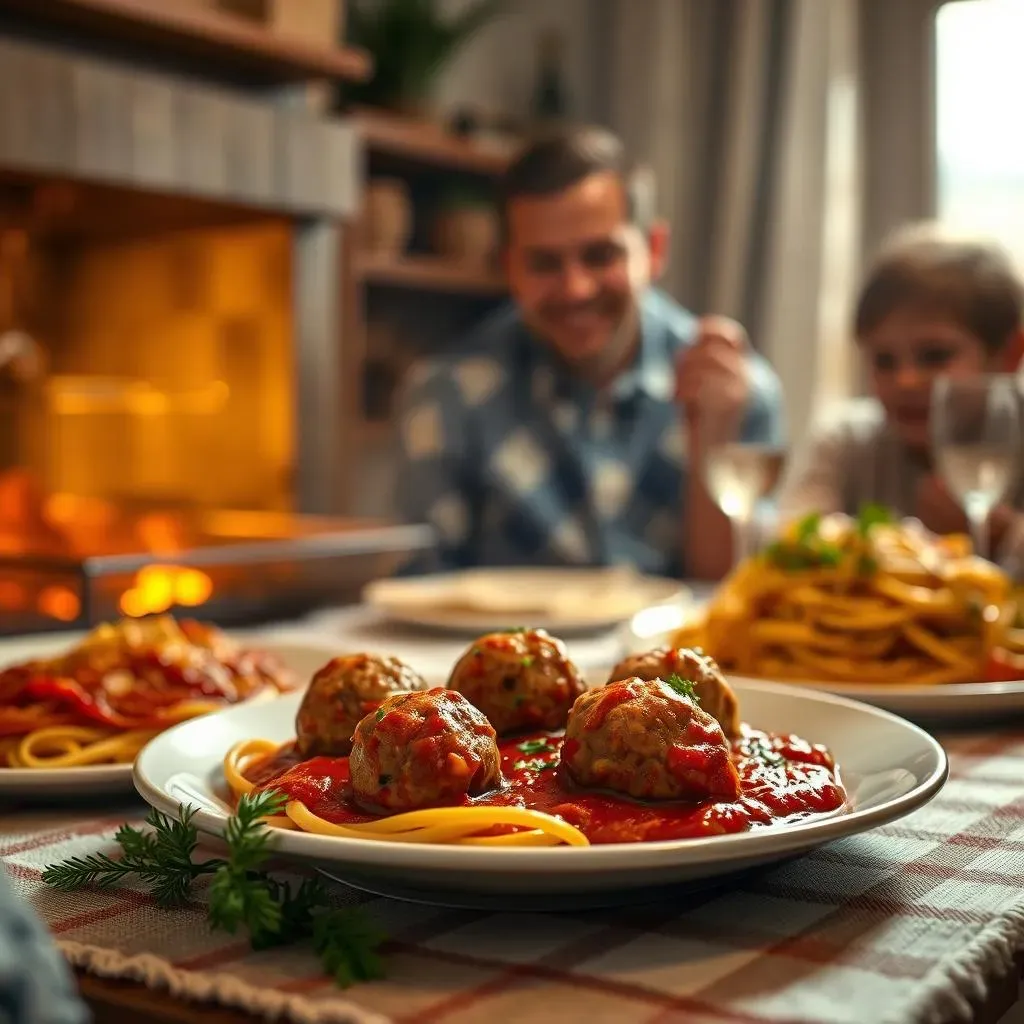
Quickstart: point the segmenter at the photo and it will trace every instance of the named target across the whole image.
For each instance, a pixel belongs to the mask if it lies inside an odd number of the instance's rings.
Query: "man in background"
[[[699,320],[653,286],[666,264],[668,227],[652,219],[619,140],[606,131],[580,128],[526,147],[502,180],[503,258],[513,302],[480,325],[456,352],[429,361],[411,372],[400,417],[399,509],[407,520],[433,524],[440,542],[431,569],[519,565],[597,566],[624,563],[654,574],[717,579],[728,570],[732,557],[731,528],[703,486],[702,410],[744,416],[743,439],[776,444],[782,432],[781,393],[774,371],[753,352],[740,325],[720,317]]]

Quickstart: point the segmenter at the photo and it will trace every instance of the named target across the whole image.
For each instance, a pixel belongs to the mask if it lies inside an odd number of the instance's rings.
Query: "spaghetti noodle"
[[[579,830],[553,815],[514,806],[485,806],[432,808],[407,812],[369,821],[339,825],[315,814],[302,801],[292,799],[286,804],[285,815],[264,819],[268,825],[323,835],[368,840],[419,843],[451,843],[459,845],[518,846],[589,845],[586,836]],[[255,762],[277,753],[279,747],[268,739],[243,740],[229,750],[223,761],[225,778],[235,798],[252,792],[257,787],[245,776],[245,770]],[[494,835],[480,835],[501,826],[524,827],[526,831]]]
[[[0,671],[0,768],[61,769],[107,764],[129,764],[152,737],[172,725],[261,694],[290,689],[292,682],[287,672],[266,656],[242,649],[212,627],[192,621],[178,622],[166,615],[155,619],[133,620],[98,627],[78,645],[59,657],[29,662]]]

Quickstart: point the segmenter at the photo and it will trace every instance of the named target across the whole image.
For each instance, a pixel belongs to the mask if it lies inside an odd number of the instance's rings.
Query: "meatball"
[[[639,799],[664,800],[731,801],[739,797],[739,777],[730,755],[729,745],[718,722],[689,698],[660,679],[648,680],[630,678],[588,691],[576,700],[568,719],[560,757],[563,769],[580,786],[608,789]]]
[[[739,706],[735,693],[724,677],[716,661],[699,651],[686,648],[659,647],[647,652],[627,657],[613,669],[608,682],[636,677],[645,680],[670,678],[675,675],[692,683],[701,708],[718,721],[727,737],[734,738],[740,734]]]
[[[305,757],[349,755],[354,730],[361,719],[379,706],[384,698],[397,692],[427,689],[427,683],[421,676],[398,659],[362,653],[334,658],[315,673],[296,716],[297,751]]]
[[[477,639],[455,665],[448,681],[448,687],[461,693],[487,716],[500,736],[527,730],[562,728],[575,698],[587,688],[578,670],[569,659],[564,644],[544,631],[539,629],[487,634]]]
[[[400,812],[420,808],[456,804],[497,787],[501,781],[500,760],[495,731],[484,715],[460,694],[440,687],[428,690],[388,696],[376,711],[364,717],[356,728],[350,758],[351,785],[357,801],[368,810]]]

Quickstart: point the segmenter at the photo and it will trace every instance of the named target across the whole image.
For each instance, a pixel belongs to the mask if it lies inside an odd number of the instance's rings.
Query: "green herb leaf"
[[[329,909],[329,896],[321,879],[306,879],[296,888],[262,871],[270,852],[271,833],[261,819],[282,812],[287,796],[267,790],[241,797],[235,814],[229,819],[224,834],[228,856],[196,863],[192,859],[199,835],[192,821],[196,809],[183,808],[176,819],[153,810],[147,818],[148,832],[124,824],[114,836],[123,854],[118,859],[102,854],[72,858],[44,869],[43,881],[65,892],[88,886],[108,887],[135,879],[147,884],[155,899],[165,906],[186,901],[196,877],[213,874],[208,893],[208,918],[211,926],[232,933],[245,929],[254,948],[260,949],[311,937],[326,971],[342,986],[383,975],[378,949],[384,938],[360,911]]]
[[[556,762],[553,760],[546,760],[542,758],[534,758],[527,760],[518,760],[514,762],[513,767],[516,770],[530,769],[537,771],[541,771],[556,767]]]
[[[157,902],[164,907],[185,903],[194,878],[208,871],[205,866],[193,864],[191,857],[198,841],[198,834],[191,822],[196,812],[194,808],[182,808],[175,820],[153,809],[145,821],[154,831],[146,833],[124,824],[115,835],[115,840],[122,849],[122,857],[115,859],[105,854],[74,857],[46,868],[41,877],[45,883],[63,891],[71,891],[87,886],[110,887],[134,878],[146,883]]]
[[[378,723],[385,717],[386,713],[385,708],[381,707],[377,709],[375,715],[375,719]]]
[[[887,524],[893,521],[892,513],[884,506],[874,503],[866,503],[861,506],[857,520],[857,530],[861,537],[867,538],[872,528],[877,525]]]
[[[806,542],[814,538],[818,535],[822,517],[820,513],[815,512],[807,515],[799,521],[796,527],[796,537],[798,542]]]
[[[691,681],[683,678],[677,674],[672,674],[663,682],[678,694],[689,699],[694,703],[699,705],[700,701],[695,688],[695,684]]]
[[[532,754],[554,752],[556,748],[546,739],[529,740],[517,745],[516,749],[526,754]]]
[[[357,982],[376,979],[384,976],[383,966],[377,951],[384,940],[384,934],[374,927],[364,912],[357,908],[344,908],[317,914],[313,919],[313,944],[325,969],[340,987],[348,987]]]
[[[533,665],[535,658],[531,655],[527,655],[521,658],[521,663],[523,667],[529,667]]]
[[[761,762],[770,767],[782,767],[786,762],[785,758],[771,746],[770,742],[761,736],[749,736],[743,742],[741,749],[745,755]]]

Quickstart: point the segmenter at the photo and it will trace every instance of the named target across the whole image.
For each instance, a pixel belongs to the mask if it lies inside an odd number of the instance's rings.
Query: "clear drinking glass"
[[[758,535],[756,516],[760,503],[775,491],[785,463],[785,449],[777,445],[744,440],[743,433],[745,410],[725,413],[712,400],[700,404],[700,441],[704,455],[704,482],[710,496],[730,521],[733,534],[733,565],[756,553]]]
[[[931,416],[934,459],[947,485],[962,505],[968,519],[976,553],[983,557],[991,557],[987,523],[991,511],[1004,496],[1020,470],[1022,450],[1021,381],[1013,374],[994,374],[961,378],[941,377],[934,383]]]

